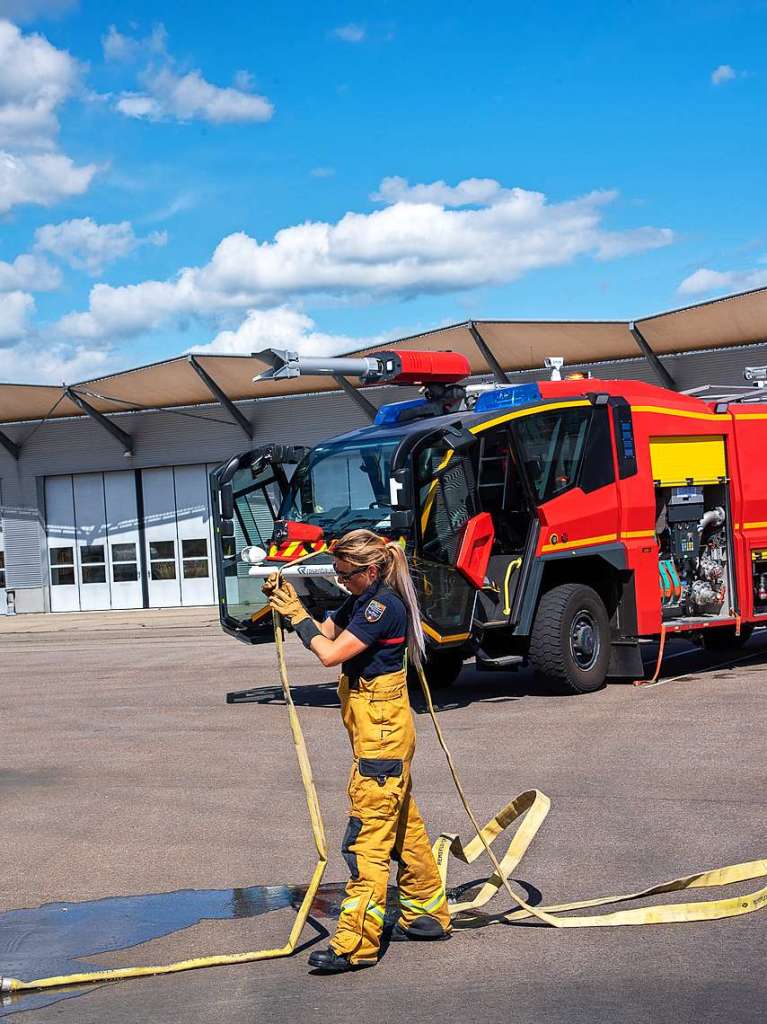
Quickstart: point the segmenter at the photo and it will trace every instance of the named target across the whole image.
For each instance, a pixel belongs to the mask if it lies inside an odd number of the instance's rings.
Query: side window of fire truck
[[[418,512],[420,519],[423,558],[452,565],[455,558],[462,528],[477,511],[474,458],[472,454],[453,453],[445,463],[450,450],[442,441],[433,446],[423,449],[417,457]]]
[[[547,501],[576,484],[591,415],[591,407],[576,407],[569,409],[536,413],[516,421],[515,428],[522,461],[534,494],[540,503]]]
[[[494,554],[516,553],[524,544],[530,521],[529,513],[526,508],[525,498],[517,467],[512,453],[511,440],[508,424],[481,433],[477,488],[481,511],[488,512],[492,517],[495,531]]]
[[[252,471],[248,468],[237,472],[233,480],[233,491],[235,510],[236,533],[240,533],[245,545],[257,545],[265,547],[272,534],[274,522],[277,517],[281,499],[281,492],[271,470],[260,474],[254,479]]]

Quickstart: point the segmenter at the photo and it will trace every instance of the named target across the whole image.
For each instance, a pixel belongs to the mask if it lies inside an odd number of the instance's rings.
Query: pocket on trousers
[[[402,776],[385,776],[383,785],[379,785],[378,778],[355,772],[349,791],[353,817],[358,817],[364,820],[373,819],[391,819],[397,815],[401,800]]]

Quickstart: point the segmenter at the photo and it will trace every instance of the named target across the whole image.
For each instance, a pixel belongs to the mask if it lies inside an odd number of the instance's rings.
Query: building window
[[[207,539],[189,539],[182,540],[182,551],[183,575],[185,579],[198,578],[209,578]]]
[[[75,586],[74,547],[58,547],[50,549],[51,577],[51,586]]]
[[[175,541],[165,541],[150,542],[149,548],[150,558],[150,571],[151,579],[157,581],[176,580]]]
[[[134,582],[138,580],[137,548],[136,543],[115,543],[111,545],[112,577],[114,582]]]
[[[82,584],[101,584],[106,582],[105,549],[105,545],[84,545],[79,548],[81,571]]]
[[[6,584],[5,575],[5,554],[3,550],[0,550],[0,589],[5,589]]]

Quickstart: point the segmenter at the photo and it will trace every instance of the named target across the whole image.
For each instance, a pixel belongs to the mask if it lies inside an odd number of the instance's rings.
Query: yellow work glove
[[[267,577],[262,587],[262,591],[268,598],[277,589],[279,581],[279,574],[275,572]]]
[[[299,598],[295,589],[290,582],[283,581],[282,586],[274,590],[269,596],[269,605],[284,618],[288,619],[294,627],[301,621],[310,617]]]

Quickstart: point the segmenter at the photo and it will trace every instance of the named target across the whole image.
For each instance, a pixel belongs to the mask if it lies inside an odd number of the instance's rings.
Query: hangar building
[[[0,614],[210,605],[217,603],[207,477],[211,469],[238,451],[272,441],[309,445],[367,423],[380,404],[405,397],[399,388],[365,388],[363,396],[346,380],[321,377],[254,383],[252,378],[267,367],[257,357],[203,354],[181,357],[70,385],[0,384]],[[589,369],[595,377],[640,379],[683,390],[714,384],[722,395],[742,389],[744,367],[767,365],[767,288],[635,321],[585,322],[470,321],[381,345],[378,349],[452,349],[467,354],[476,380],[522,380],[540,377],[545,356],[564,356],[567,370]]]

